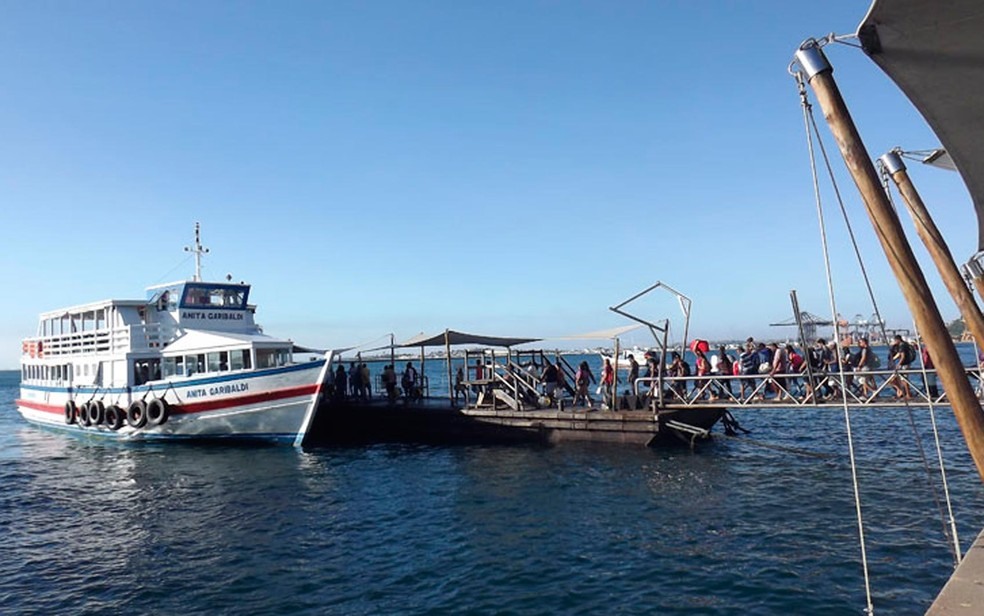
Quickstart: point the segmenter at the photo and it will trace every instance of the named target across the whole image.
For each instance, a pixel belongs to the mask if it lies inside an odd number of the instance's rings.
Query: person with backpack
[[[911,365],[915,360],[916,354],[912,346],[899,335],[895,335],[893,342],[890,348],[890,364],[899,372],[909,370]],[[911,395],[909,384],[905,377],[897,373],[891,377],[891,382],[896,394],[896,399],[909,399]]]

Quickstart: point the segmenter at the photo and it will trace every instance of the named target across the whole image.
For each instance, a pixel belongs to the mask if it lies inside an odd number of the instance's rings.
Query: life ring
[[[78,424],[84,427],[88,427],[91,425],[89,412],[91,401],[83,403],[83,404],[79,410],[78,419]]]
[[[76,418],[78,411],[74,401],[70,400],[65,403],[64,407],[65,423],[70,425],[76,422]]]
[[[104,403],[98,400],[94,400],[89,403],[88,412],[89,423],[93,426],[97,426],[103,423],[105,416],[105,407]]]
[[[131,428],[138,429],[144,427],[147,421],[147,406],[145,402],[141,400],[135,400],[128,406],[126,413],[126,419],[127,423]]]
[[[119,430],[122,426],[124,421],[125,412],[122,408],[115,404],[106,407],[104,417],[106,426],[115,431]]]
[[[169,405],[166,400],[159,398],[153,398],[147,405],[146,409],[147,423],[152,426],[157,425],[161,425],[167,422],[169,415]]]

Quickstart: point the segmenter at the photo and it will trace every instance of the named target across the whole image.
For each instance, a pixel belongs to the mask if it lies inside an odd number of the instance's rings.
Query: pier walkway
[[[603,408],[615,410],[652,410],[696,408],[707,406],[730,408],[805,407],[857,408],[912,406],[921,407],[948,405],[946,392],[940,387],[934,370],[910,369],[906,370],[871,370],[840,373],[806,373],[741,375],[673,376],[640,377],[632,383],[618,382],[613,393],[591,384],[589,394]],[[576,398],[572,374],[548,394],[545,385],[539,376],[516,364],[509,362],[492,366],[487,379],[465,382],[467,407],[496,409],[507,407],[515,411],[572,407]],[[980,397],[984,400],[984,382],[979,369],[975,366],[966,368],[967,377]]]

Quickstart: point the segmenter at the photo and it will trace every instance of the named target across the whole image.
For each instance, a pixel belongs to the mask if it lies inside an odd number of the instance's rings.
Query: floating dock
[[[319,409],[304,445],[380,442],[471,443],[515,443],[519,442],[553,444],[568,441],[588,441],[648,445],[664,439],[692,445],[709,436],[710,428],[724,416],[726,409],[721,406],[666,410],[655,413],[649,410],[603,410],[598,407],[551,408],[530,410],[478,407],[452,408],[446,400],[425,400],[411,403],[376,401],[366,402],[334,401],[325,404]]]

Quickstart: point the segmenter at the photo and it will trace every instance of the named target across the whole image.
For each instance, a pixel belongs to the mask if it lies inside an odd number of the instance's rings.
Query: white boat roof
[[[978,215],[979,237],[978,250],[984,250],[984,114],[980,110],[984,97],[984,7],[979,0],[948,0],[944,2],[921,0],[875,0],[858,29],[858,37],[866,53],[898,86],[924,117],[941,142],[967,186]]]
[[[70,313],[74,314],[96,310],[113,306],[120,307],[142,307],[148,304],[146,299],[137,300],[104,299],[103,300],[61,308],[45,312],[40,314],[40,319],[58,318]]]
[[[165,355],[212,351],[229,348],[244,348],[248,347],[261,348],[275,348],[293,345],[290,341],[276,338],[262,334],[246,334],[218,332],[203,330],[191,330],[161,350]]]

